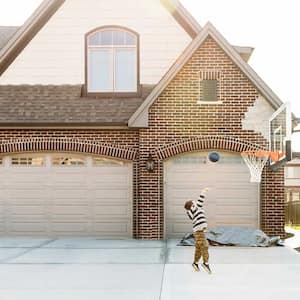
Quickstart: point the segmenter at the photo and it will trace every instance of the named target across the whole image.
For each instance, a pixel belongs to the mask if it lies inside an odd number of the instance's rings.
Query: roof
[[[6,86],[0,86],[0,122],[1,126],[17,127],[18,126],[82,126],[103,126],[107,125],[114,126],[127,126],[129,118],[141,104],[154,87],[152,86],[143,86],[141,98],[109,98],[105,99],[81,97],[82,85],[50,85],[46,86],[42,85],[21,85],[17,86],[11,85]]]
[[[262,95],[271,105],[275,109],[279,108],[283,103],[278,97],[264,82],[257,74],[242,58],[234,48],[216,29],[209,21],[203,28],[196,38],[189,45],[184,52],[173,65],[153,90],[147,98],[129,120],[129,126],[136,127],[148,127],[148,111],[150,107],[176,75],[188,61],[205,40],[210,35],[223,50],[248,78]]]
[[[26,46],[61,6],[66,0],[44,0],[31,16],[11,39],[7,43],[0,51],[0,75],[2,74],[22,51]],[[182,6],[178,0],[160,0],[162,3],[174,17],[178,23],[182,26],[193,39],[201,29],[201,27],[188,11]]]
[[[0,50],[4,47],[16,32],[20,27],[18,26],[0,26]]]
[[[66,0],[44,0],[27,21],[16,31],[9,37],[3,33],[2,48],[1,45],[1,31],[0,34],[0,76],[2,74],[22,51],[26,46],[62,5]],[[193,39],[196,37],[202,29],[202,28],[192,15],[190,14],[178,0],[160,0],[161,2],[172,15],[175,19]],[[236,49],[247,62],[253,50],[253,48],[248,47],[240,47],[236,46]],[[13,32],[13,27],[10,28]]]
[[[31,16],[20,28],[12,37],[4,47],[0,51],[0,76],[14,60],[22,51],[26,46],[39,31],[48,21],[52,16],[65,1],[66,0],[44,0]]]

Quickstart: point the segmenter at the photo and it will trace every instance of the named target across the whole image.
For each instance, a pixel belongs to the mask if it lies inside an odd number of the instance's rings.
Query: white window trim
[[[87,56],[87,92],[90,93],[137,93],[138,89],[138,82],[137,84],[138,78],[138,37],[133,33],[129,31],[124,29],[112,28],[106,28],[104,29],[100,29],[99,31],[95,31],[91,33],[87,36],[87,42],[86,46]],[[90,91],[89,87],[90,81],[89,64],[90,66],[90,50],[94,50],[96,49],[103,50],[107,50],[111,51],[110,56],[110,62],[112,71],[111,73],[112,75],[110,79],[112,88],[111,90],[101,91]],[[134,79],[135,83],[135,88],[129,91],[127,90],[116,90],[115,88],[116,84],[115,79],[116,74],[115,69],[115,55],[116,51],[121,49],[134,50],[135,56],[135,65],[134,63],[135,77]],[[136,42],[135,46],[131,45],[92,45],[90,46],[88,41],[90,36],[97,32],[113,30],[118,31],[116,30],[127,32],[135,36]]]

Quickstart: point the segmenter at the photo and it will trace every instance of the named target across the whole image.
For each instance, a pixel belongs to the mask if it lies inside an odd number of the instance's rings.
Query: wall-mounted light
[[[155,163],[151,154],[149,154],[149,156],[146,162],[146,168],[148,172],[153,172],[154,170]]]

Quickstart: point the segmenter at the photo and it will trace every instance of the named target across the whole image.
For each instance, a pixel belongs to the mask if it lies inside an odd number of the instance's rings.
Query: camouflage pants
[[[208,263],[209,258],[208,247],[208,242],[205,236],[205,235],[204,231],[196,231],[198,232],[194,232],[195,246],[195,250],[194,261],[197,262],[199,261],[201,257],[203,257],[203,261],[204,263]]]

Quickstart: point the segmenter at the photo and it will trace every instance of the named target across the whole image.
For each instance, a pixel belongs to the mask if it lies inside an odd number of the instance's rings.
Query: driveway
[[[211,247],[210,251],[213,274],[209,275],[203,271],[195,273],[190,265],[193,254],[193,247],[177,247],[174,239],[167,242],[157,241],[115,240],[100,240],[89,238],[59,239],[0,239],[0,300],[54,300],[86,300],[137,299],[142,300],[213,299],[270,299],[275,300],[285,298],[290,300],[299,299],[300,291],[299,283],[300,273],[300,254],[289,247],[259,248]]]

